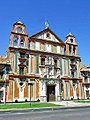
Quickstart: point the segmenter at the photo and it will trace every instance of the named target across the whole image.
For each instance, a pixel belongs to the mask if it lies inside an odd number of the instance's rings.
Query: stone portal
[[[55,101],[55,85],[50,86],[52,85],[48,86],[47,87],[47,101]]]

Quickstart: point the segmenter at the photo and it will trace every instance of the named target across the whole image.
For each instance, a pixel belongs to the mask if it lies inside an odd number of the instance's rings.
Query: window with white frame
[[[33,40],[31,43],[31,49],[35,49],[35,42]]]
[[[56,53],[57,51],[57,46],[53,45],[55,46],[52,46],[52,52]]]
[[[45,65],[45,58],[42,57],[41,60],[41,65]]]
[[[41,43],[41,50],[44,51],[45,51],[45,44]]]

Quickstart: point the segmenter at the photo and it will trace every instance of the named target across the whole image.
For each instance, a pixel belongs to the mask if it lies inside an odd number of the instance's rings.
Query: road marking
[[[8,113],[0,114],[0,116],[8,116],[17,115],[21,115],[26,113],[14,113],[10,112],[12,113],[8,112],[10,113],[6,112]]]
[[[26,114],[24,113],[13,113],[16,114]]]

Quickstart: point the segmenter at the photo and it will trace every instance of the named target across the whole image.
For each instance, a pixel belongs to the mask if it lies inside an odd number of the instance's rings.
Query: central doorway
[[[55,85],[51,86],[47,86],[47,102],[50,101],[55,101]]]

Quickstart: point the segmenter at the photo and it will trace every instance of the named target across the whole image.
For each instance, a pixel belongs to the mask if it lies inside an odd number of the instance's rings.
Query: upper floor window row
[[[46,51],[56,53],[59,51],[62,52],[63,48],[62,50],[60,46],[59,45],[57,49],[57,45],[50,45],[43,43],[41,43],[37,42],[37,43],[33,41],[32,41],[28,43],[28,48],[34,50],[34,49],[37,50]]]

